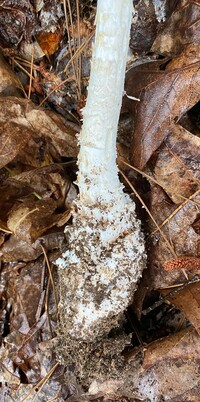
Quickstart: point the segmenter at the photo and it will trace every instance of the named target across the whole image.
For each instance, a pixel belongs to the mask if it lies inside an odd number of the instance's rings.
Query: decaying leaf
[[[17,181],[13,178],[8,178],[5,182],[1,184],[0,201],[0,213],[1,223],[4,223],[5,228],[6,227],[7,215],[10,210],[18,198],[25,197],[32,193],[33,189],[31,187],[24,184],[23,186]]]
[[[199,216],[199,203],[200,201],[199,190],[188,200],[183,201],[178,207],[170,201],[161,188],[157,186],[152,186],[151,197],[151,202],[150,209],[158,224],[168,240],[168,245],[165,240],[154,225],[150,224],[152,231],[157,230],[149,237],[150,255],[150,266],[152,285],[155,289],[159,289],[177,282],[180,283],[185,279],[182,271],[176,270],[172,270],[168,271],[164,270],[165,264],[173,258],[181,257],[185,256],[196,257],[200,256],[200,248],[199,235],[193,227],[194,222],[196,222]]]
[[[25,241],[30,244],[32,243],[45,232],[50,228],[55,225],[59,218],[59,214],[55,214],[54,212],[56,208],[56,203],[53,199],[49,199],[43,200],[28,200],[21,203],[16,203],[10,213],[8,219],[7,224],[9,229],[20,239]]]
[[[42,32],[55,32],[62,24],[62,22],[64,15],[62,4],[54,0],[50,0],[47,2],[40,2],[42,3],[37,2],[36,9],[37,9],[39,13],[38,17],[40,24],[40,29],[38,29]]]
[[[191,43],[199,44],[200,40],[200,31],[199,27],[200,21],[200,5],[198,0],[179,0],[176,8],[168,20],[167,19],[166,25],[164,28],[156,38],[152,47],[152,51],[157,52],[161,54],[168,55],[175,55],[179,53],[185,46]]]
[[[165,71],[172,71],[175,69],[179,68],[179,69],[191,64],[198,63],[199,61],[200,48],[200,44],[198,43],[193,43],[186,46],[185,46],[182,52],[171,60],[166,66],[165,69]]]
[[[20,96],[20,92],[19,89],[21,86],[21,84],[17,78],[15,74],[9,65],[5,60],[1,51],[0,52],[0,92],[1,96]]]
[[[44,32],[44,31],[38,34],[37,39],[38,42],[42,50],[44,51],[45,55],[49,57],[50,56],[55,53],[55,52],[57,49],[61,39],[61,33],[58,29],[58,31],[52,32]]]
[[[21,183],[21,187],[30,188],[30,195],[33,191],[37,197],[46,199],[51,197],[57,201],[57,207],[63,206],[71,186],[73,186],[69,178],[65,169],[65,164],[59,164],[54,163],[38,168],[26,171],[16,175],[13,179],[8,178],[6,182],[11,185],[15,185],[17,183],[18,187]]]
[[[29,0],[25,0],[22,2],[19,0],[5,0],[1,1],[0,8],[0,30],[1,46],[4,48],[12,48],[16,49],[23,38],[27,39],[29,41],[33,33],[35,18],[34,10],[32,4]]]
[[[160,74],[160,78],[152,82],[141,91],[140,100],[136,107],[136,117],[132,148],[132,159],[136,167],[143,168],[155,151],[162,143],[169,133],[171,128],[171,122],[178,122],[183,114],[187,112],[190,108],[196,104],[200,98],[199,91],[200,84],[199,63],[196,63],[183,68],[168,72],[164,72]]]
[[[9,115],[9,124],[15,124],[19,132],[21,131],[21,140],[23,144],[23,130],[31,130],[33,136],[41,140],[41,136],[47,139],[51,143],[52,151],[57,152],[57,154],[62,156],[73,157],[77,156],[78,149],[77,148],[77,143],[75,135],[79,131],[79,127],[73,123],[67,122],[60,116],[53,112],[35,108],[33,104],[29,101],[29,108],[27,113],[27,100],[13,97],[2,98],[0,100],[0,123],[7,123],[8,117]]]
[[[114,379],[110,383],[106,378],[103,382],[101,377],[90,386],[91,392],[94,398],[95,392],[104,392],[105,400],[110,400],[114,394],[116,399],[116,395],[122,395],[126,398],[130,398],[134,395],[135,398],[143,401],[160,402],[166,400],[177,402],[196,401],[200,391],[199,375],[200,357],[200,346],[199,337],[194,329],[190,327],[180,332],[154,342],[142,348],[134,350],[128,353],[126,357],[128,361],[127,370],[121,375],[120,380]]]
[[[199,360],[200,352],[200,346],[199,337],[194,329],[190,327],[184,330],[169,336],[163,339],[156,341],[149,345],[144,352],[143,368],[146,369],[156,364],[163,362],[163,359],[170,360],[182,359],[184,360],[190,358],[191,354],[195,359],[195,355],[198,361]]]
[[[200,358],[200,346],[199,337],[193,329],[189,328],[183,331],[166,338],[157,341],[149,345],[144,353],[144,361],[142,366],[143,370],[139,377],[139,391],[143,397],[148,397],[152,401],[158,402],[165,399],[167,395],[168,400],[175,402],[181,402],[198,401],[200,389],[199,376]]]
[[[197,281],[186,286],[176,294],[169,296],[168,300],[182,311],[190,322],[194,327],[199,335],[200,333],[200,286],[198,278],[200,271],[200,258],[196,257],[182,257],[169,261],[164,267],[167,271],[171,271],[184,270],[189,277],[189,278],[193,278]],[[164,295],[166,295],[168,291],[163,289],[161,292]]]
[[[3,183],[1,187],[2,190],[0,198],[0,228],[6,234],[2,240],[3,245],[1,248],[1,258],[5,261],[18,261],[16,260],[28,261],[36,259],[42,252],[40,241],[49,250],[61,247],[64,237],[64,233],[59,233],[57,229],[52,233],[48,233],[42,237],[40,236],[54,225],[62,226],[66,209],[69,216],[71,204],[78,192],[67,176],[65,169],[65,165],[54,164],[44,167],[27,171],[20,174],[16,174],[14,178],[8,177]],[[11,232],[17,236],[12,235],[9,239],[6,239]],[[60,207],[60,212],[53,212]]]
[[[189,132],[179,125],[177,124],[171,123],[171,125],[168,136],[164,144],[158,149],[157,156],[152,172],[153,176],[170,197],[174,203],[180,203],[191,196],[196,191],[197,191],[200,185],[200,167],[199,163],[200,147],[200,139]]]
[[[41,259],[36,263],[31,263],[27,265],[20,269],[17,276],[14,275],[9,277],[8,284],[8,296],[13,308],[12,307],[13,313],[10,322],[11,327],[9,331],[17,330],[23,334],[27,334],[36,321],[36,315],[41,296],[42,274],[43,267],[42,269]]]
[[[23,127],[23,131],[22,129],[18,124],[14,122],[8,121],[8,122],[1,124],[0,131],[0,153],[1,157],[0,162],[0,168],[1,168],[6,165],[16,157],[20,151],[21,150],[25,147],[32,133],[31,129],[27,127]]]
[[[133,0],[135,8],[134,23],[132,24],[131,33],[130,47],[134,53],[141,54],[149,51],[153,42],[157,35],[157,32],[161,30],[161,27],[163,27],[164,23],[168,19],[172,12],[176,7],[178,2],[177,0],[171,1],[163,0],[162,2],[158,2],[153,0]]]
[[[3,245],[0,252],[1,260],[5,262],[23,261],[27,262],[35,260],[43,253],[41,243],[45,249],[51,251],[55,249],[62,250],[64,246],[65,242],[65,237],[63,231],[57,231],[57,230],[52,233],[45,234],[36,240],[34,243],[30,244],[18,238],[14,235],[11,235],[10,237]]]

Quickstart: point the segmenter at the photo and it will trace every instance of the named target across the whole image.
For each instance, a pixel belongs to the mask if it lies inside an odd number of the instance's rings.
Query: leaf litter
[[[0,98],[1,144],[0,173],[1,187],[0,202],[1,306],[1,383],[0,395],[3,402],[21,401],[107,400],[158,401],[165,400],[182,402],[199,400],[199,289],[200,252],[199,247],[199,145],[199,38],[198,21],[199,5],[197,1],[163,2],[163,8],[159,10],[158,3],[152,0],[135,2],[136,12],[130,40],[131,55],[125,89],[128,95],[140,98],[139,103],[124,97],[119,129],[118,162],[127,191],[133,191],[141,199],[146,212],[138,203],[138,212],[141,216],[146,239],[149,262],[127,316],[125,329],[127,340],[123,355],[118,358],[124,362],[119,379],[99,375],[100,355],[93,356],[95,379],[91,384],[89,377],[81,381],[75,377],[74,368],[56,363],[56,341],[57,303],[56,298],[57,276],[53,262],[66,246],[62,225],[70,221],[70,209],[77,192],[74,182],[76,175],[75,161],[78,153],[76,135],[81,128],[80,109],[84,104],[90,68],[91,46],[94,31],[95,1],[77,2],[64,1],[64,6],[53,1],[48,4],[25,2],[23,7],[16,0],[12,9],[9,0],[0,6],[0,19],[6,18],[0,32],[5,59],[1,56],[0,63],[1,91]],[[110,334],[110,344],[116,342],[116,355],[120,336],[120,334]],[[9,21],[19,18],[19,26],[8,24],[8,10],[10,10]],[[144,310],[150,311],[145,317]],[[8,64],[15,66],[14,71]]]

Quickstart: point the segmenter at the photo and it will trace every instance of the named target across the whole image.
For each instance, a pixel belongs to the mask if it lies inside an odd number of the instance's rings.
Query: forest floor
[[[200,135],[200,0],[161,1],[147,0],[133,0],[135,11],[131,30],[130,47],[117,142],[119,174],[127,192],[135,201],[145,237],[148,263],[131,304],[125,314],[123,329],[126,339],[119,361],[119,375],[114,378],[92,378],[92,368],[89,376],[76,377],[73,364],[60,364],[56,358],[57,335],[56,331],[59,296],[55,261],[67,247],[64,231],[65,224],[71,225],[71,206],[79,191],[75,183],[77,170],[76,163],[78,148],[76,135],[81,130],[82,112],[87,95],[92,47],[95,31],[94,21],[96,9],[96,0],[33,1],[5,0],[0,3],[0,186],[0,253],[1,257],[0,286],[1,307],[0,314],[0,357],[1,361],[0,400],[4,402],[122,401],[165,402],[200,402]],[[116,354],[121,335],[120,331],[109,334],[109,343],[116,343]],[[106,368],[112,363],[108,359],[103,362]]]

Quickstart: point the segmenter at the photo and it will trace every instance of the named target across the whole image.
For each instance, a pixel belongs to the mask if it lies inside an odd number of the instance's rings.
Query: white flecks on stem
[[[130,302],[143,269],[145,258],[144,243],[140,228],[140,224],[135,215],[135,206],[130,197],[123,192],[123,187],[119,180],[116,162],[116,136],[122,98],[131,22],[133,8],[131,0],[98,0],[96,22],[96,35],[92,58],[91,71],[87,101],[84,111],[83,127],[79,138],[80,150],[78,161],[79,170],[77,182],[80,194],[75,203],[72,226],[67,226],[65,230],[69,245],[68,249],[58,261],[60,284],[60,314],[61,330],[65,335],[78,341],[93,342],[98,338],[106,335],[113,327],[117,325],[124,311]]]
[[[77,183],[80,191],[80,198],[82,205],[94,204],[97,202],[109,201],[115,197],[117,189],[121,188],[119,181],[116,163],[116,136],[124,86],[124,82],[126,63],[128,51],[131,21],[133,8],[132,4],[132,0],[119,0],[111,1],[99,0],[97,6],[95,43],[92,56],[91,70],[86,107],[83,112],[83,125],[80,137],[80,151],[78,159],[79,171]]]

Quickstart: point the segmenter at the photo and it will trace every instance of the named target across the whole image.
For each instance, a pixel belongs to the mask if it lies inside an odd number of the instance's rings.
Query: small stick
[[[167,295],[163,297],[158,301],[156,302],[151,306],[143,310],[142,313],[143,315],[147,315],[148,314],[158,307],[160,306],[167,300],[172,296],[176,294],[182,290],[187,286],[190,284],[195,283],[200,281],[200,275],[195,275],[193,278],[189,279],[182,284],[182,285],[168,293]]]

